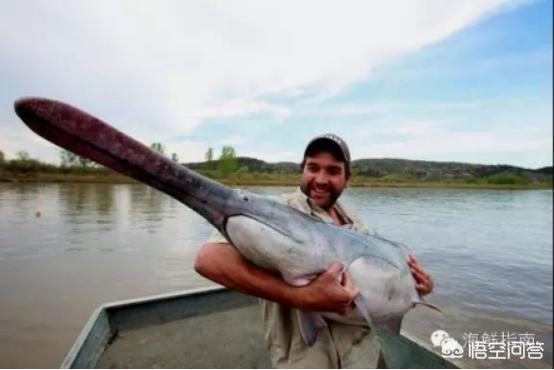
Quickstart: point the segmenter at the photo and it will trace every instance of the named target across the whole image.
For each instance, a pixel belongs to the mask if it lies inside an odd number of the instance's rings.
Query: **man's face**
[[[345,170],[345,163],[337,160],[329,153],[323,151],[310,157],[306,157],[306,162],[303,169],[301,181],[301,190],[316,204],[323,209],[327,209],[331,208],[348,183]]]

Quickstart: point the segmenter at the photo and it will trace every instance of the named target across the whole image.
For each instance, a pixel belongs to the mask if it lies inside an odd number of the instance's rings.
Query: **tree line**
[[[237,157],[236,150],[231,146],[223,146],[221,150],[221,154],[217,160],[217,170],[223,174],[228,174],[232,173],[236,171],[238,166],[237,163]],[[204,156],[206,165],[204,169],[209,171],[213,166],[215,159],[215,155],[213,147],[209,147],[206,152]],[[156,142],[150,145],[150,148],[160,154],[166,155],[166,151],[165,147],[162,143]],[[171,159],[176,162],[179,162],[178,157],[176,153],[171,153]]]
[[[18,151],[13,159],[7,159],[4,154],[0,149],[0,172],[3,170],[10,172],[17,173],[26,173],[42,171],[47,172],[52,172],[56,170],[57,166],[55,165],[44,163],[36,159],[31,157],[27,151]]]
[[[514,185],[545,184],[552,187],[552,166],[534,170],[505,165],[482,165],[447,162],[420,161],[384,158],[386,159],[363,159],[352,161],[351,169],[354,180],[365,181],[375,181],[386,184],[407,183],[448,183],[452,182],[481,185]],[[218,157],[210,146],[205,153],[203,162],[186,163],[186,167],[210,177],[218,179],[234,174],[228,178],[246,178],[256,181],[265,181],[274,176],[290,176],[298,174],[299,167],[298,163],[289,162],[267,163],[256,158],[238,157],[234,147],[224,145]],[[88,175],[109,175],[113,173],[105,168],[75,154],[64,150],[60,151],[60,164],[56,165],[42,162],[32,157],[25,151],[18,151],[12,159],[8,159],[0,149],[0,181],[10,180],[20,174],[23,175],[37,173]],[[149,146],[159,154],[166,155],[166,147],[158,142]],[[168,157],[178,163],[179,159],[175,152]]]
[[[82,172],[91,171],[106,170],[103,166],[99,165],[93,161],[78,155],[70,151],[62,149],[60,152],[60,164],[56,165],[42,162],[38,159],[32,158],[27,151],[18,151],[13,159],[7,159],[4,153],[0,149],[0,169],[16,173],[25,173],[45,171],[46,172],[56,172],[56,170],[72,171]],[[214,166],[221,173],[225,175],[237,171],[237,155],[235,149],[231,146],[223,146],[220,155],[216,161],[213,147],[209,147],[205,154],[206,166],[205,170],[211,170]],[[153,142],[150,146],[151,149],[160,154],[168,157],[179,164],[179,159],[177,153],[173,152],[169,157],[166,153],[166,146],[159,142]]]

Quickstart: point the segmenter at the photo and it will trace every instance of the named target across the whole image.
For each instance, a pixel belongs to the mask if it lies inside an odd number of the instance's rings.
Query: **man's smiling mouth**
[[[315,193],[321,195],[327,195],[331,193],[329,188],[327,187],[317,186],[313,186],[311,190]]]

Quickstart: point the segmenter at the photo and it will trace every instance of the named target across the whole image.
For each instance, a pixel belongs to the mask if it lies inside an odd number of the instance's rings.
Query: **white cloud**
[[[207,150],[209,145],[205,143],[201,142],[187,140],[183,140],[175,143],[171,143],[166,145],[166,154],[170,157],[172,153],[176,153],[180,162],[203,161]]]
[[[262,101],[251,99],[239,99],[233,98],[217,104],[213,104],[200,107],[196,114],[203,119],[216,118],[223,118],[243,116],[256,113],[269,113],[282,119],[288,117],[290,114],[290,110],[285,106],[276,104],[272,104]]]
[[[487,163],[495,160],[501,162],[501,156],[506,154],[541,153],[546,154],[543,160],[547,161],[546,156],[551,156],[553,143],[552,132],[546,136],[543,129],[530,128],[514,129],[498,129],[478,131],[470,131],[450,130],[439,122],[405,122],[389,127],[366,128],[356,133],[349,142],[352,148],[357,148],[352,154],[354,158],[380,158],[385,157],[419,159],[436,160],[442,161],[453,160],[464,161],[464,157],[475,155],[484,155],[488,158]],[[373,137],[377,134],[392,134],[397,138],[382,142],[360,141],[357,137]],[[524,162],[511,164],[527,166]]]
[[[1,95],[6,99],[15,99],[21,94],[35,94],[57,98],[79,105],[91,106],[100,118],[115,117],[126,124],[118,127],[132,135],[143,135],[156,130],[168,136],[190,132],[207,119],[232,117],[266,112],[282,119],[290,114],[289,108],[263,100],[265,95],[283,92],[286,96],[319,97],[332,95],[349,83],[370,76],[373,67],[382,62],[441,40],[501,6],[500,0],[437,1],[263,1],[78,1],[14,1],[4,4],[0,17],[0,45],[3,55],[2,65],[10,67],[11,80],[17,83]],[[153,128],[138,127],[129,122],[145,122]],[[0,145],[5,145],[5,139],[0,138]],[[22,136],[29,137],[27,132],[21,131]]]
[[[229,145],[233,146],[245,144],[247,140],[245,136],[234,135],[230,135],[222,138],[213,143],[217,146],[229,146]]]
[[[300,159],[301,153],[298,151],[281,151],[277,152],[273,151],[255,149],[257,150],[251,150],[246,152],[243,156],[260,159],[270,163],[279,162],[287,162],[285,161],[294,162],[300,162],[301,158]]]
[[[86,72],[104,73],[109,77],[132,78],[151,91],[152,96],[162,96],[190,109],[185,116],[205,116],[205,107],[228,100],[217,97],[223,92],[231,93],[231,98],[253,99],[259,94],[314,85],[324,87],[340,86],[367,74],[373,66],[385,59],[435,42],[466,26],[480,16],[499,5],[500,1],[449,1],[382,2],[353,1],[345,2],[288,1],[265,2],[249,1],[155,2],[151,1],[37,2],[40,6],[32,7],[27,3],[12,3],[18,8],[3,12],[7,28],[18,29],[18,35],[4,33],[3,46],[7,44],[20,56],[41,56],[40,64],[58,76],[74,69],[81,71],[80,82],[88,80]],[[34,27],[21,27],[31,23]]]
[[[21,127],[14,128],[10,125],[4,124],[4,122],[0,122],[0,149],[5,155],[6,159],[14,159],[17,152],[23,150],[28,152],[33,158],[37,158],[43,161],[55,162],[59,162],[59,154],[60,148],[36,135],[30,134],[28,130],[26,135],[22,134]]]

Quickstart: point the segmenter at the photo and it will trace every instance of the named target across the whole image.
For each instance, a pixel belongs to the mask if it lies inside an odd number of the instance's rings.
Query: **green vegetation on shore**
[[[552,166],[534,170],[505,165],[481,165],[447,162],[436,162],[395,159],[360,159],[352,162],[352,176],[351,186],[360,187],[394,187],[475,188],[524,189],[544,189],[552,188]],[[61,152],[61,166],[44,163],[32,158],[25,152],[18,152],[14,159],[7,160],[0,150],[0,182],[76,182],[99,183],[131,183],[135,181],[66,151]],[[212,148],[208,149],[205,162],[188,163],[184,165],[208,177],[232,186],[258,185],[263,186],[297,186],[299,182],[300,164],[291,162],[268,163],[254,158],[237,157],[233,147],[225,147],[219,159],[215,160]],[[165,148],[160,143],[153,143],[151,147],[164,155]],[[171,158],[177,162],[177,157],[174,153]]]

